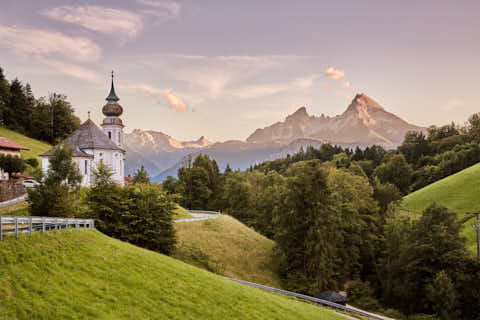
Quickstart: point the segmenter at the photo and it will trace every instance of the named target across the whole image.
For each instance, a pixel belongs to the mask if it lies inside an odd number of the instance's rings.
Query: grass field
[[[458,213],[460,217],[464,217],[464,213],[472,212],[480,210],[480,164],[475,165],[457,173],[427,186],[408,195],[403,199],[402,206],[403,210],[419,214],[433,202],[444,206]],[[467,238],[467,245],[472,251],[476,249],[476,236],[474,227],[472,226],[473,220],[469,220],[465,225],[464,233]]]
[[[49,144],[27,137],[21,134],[11,130],[1,127],[0,128],[0,136],[8,139],[31,149],[29,150],[21,151],[23,158],[26,159],[36,157],[40,154],[45,152],[53,148]],[[40,158],[37,159],[40,161]]]
[[[192,217],[188,211],[179,205],[178,204],[175,210],[174,208],[174,219],[190,218]]]
[[[27,216],[29,215],[28,210],[28,204],[26,201],[18,203],[12,205],[0,208],[0,215],[7,216]]]
[[[108,237],[95,230],[49,232],[45,235],[37,233],[32,236],[22,235],[19,241],[9,238],[0,242],[0,319],[208,319],[316,319],[331,320],[344,318],[326,309],[238,284],[216,275],[160,254],[137,247]]]
[[[193,222],[183,222],[175,224],[178,241],[174,257],[188,263],[217,273],[236,278],[279,288],[280,282],[275,270],[275,264],[272,253],[274,242],[266,238],[229,216],[224,215],[218,218]]]

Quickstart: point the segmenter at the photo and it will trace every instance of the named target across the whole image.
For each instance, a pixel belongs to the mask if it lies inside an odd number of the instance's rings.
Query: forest
[[[11,81],[7,80],[4,75],[3,69],[0,66],[0,125],[25,135],[32,138],[53,144],[60,142],[79,127],[80,123],[80,119],[74,114],[74,109],[68,101],[66,96],[58,93],[52,93],[47,97],[35,98],[31,87],[28,83],[24,84],[17,78]]]
[[[433,203],[420,217],[414,218],[400,214],[398,208],[404,195],[470,166],[480,161],[480,114],[473,114],[463,128],[454,124],[428,128],[427,135],[420,132],[409,132],[401,146],[394,150],[386,150],[380,146],[352,150],[326,144],[317,149],[308,148],[288,157],[255,165],[245,172],[232,171],[229,166],[221,173],[215,160],[203,154],[195,158],[187,157],[178,172],[178,179],[170,177],[163,182],[163,190],[176,197],[182,206],[193,209],[222,210],[276,242],[275,254],[279,260],[278,271],[286,289],[311,295],[324,290],[343,290],[348,283],[347,293],[353,304],[372,311],[382,310],[386,314],[403,319],[480,319],[480,262],[465,246],[465,240],[461,234],[463,223],[455,213]]]

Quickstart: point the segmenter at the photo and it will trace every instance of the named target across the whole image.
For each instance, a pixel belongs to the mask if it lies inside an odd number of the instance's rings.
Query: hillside
[[[176,227],[178,242],[174,257],[178,259],[205,269],[228,276],[279,288],[280,282],[275,270],[275,265],[272,254],[274,242],[266,238],[229,216],[224,215],[218,218],[200,221],[184,223],[176,223]]]
[[[21,152],[24,159],[32,158],[34,157],[38,157],[38,155],[47,151],[52,148],[49,144],[27,137],[21,134],[3,127],[0,127],[0,136],[4,137],[12,141],[22,145],[29,148],[31,150],[21,151]]]
[[[18,240],[8,239],[0,242],[0,319],[225,319],[345,319],[331,311],[305,303],[244,286],[168,257],[108,237],[95,230],[36,234],[31,237],[25,236]]]
[[[465,213],[472,212],[480,210],[480,163],[475,165],[443,179],[414,192],[405,197],[402,203],[402,207],[404,210],[416,213],[420,213],[433,202],[443,205],[458,213],[463,217]],[[465,224],[464,233],[468,240],[467,244],[470,250],[476,250],[476,238],[475,231],[472,225],[473,219]]]

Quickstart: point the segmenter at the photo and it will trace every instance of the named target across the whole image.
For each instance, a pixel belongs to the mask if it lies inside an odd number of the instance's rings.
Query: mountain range
[[[136,129],[126,136],[127,155],[126,164],[126,174],[131,174],[143,164],[154,182],[160,182],[170,175],[175,176],[185,156],[190,155],[206,154],[215,159],[222,170],[228,163],[232,169],[245,169],[256,163],[274,159],[298,152],[301,148],[305,148],[309,146],[318,147],[322,144],[329,143],[346,147],[364,147],[375,144],[388,148],[394,148],[402,143],[405,135],[408,131],[425,131],[426,129],[408,123],[384,108],[365,94],[358,94],[343,113],[334,117],[309,115],[305,107],[301,107],[292,114],[287,116],[283,122],[278,122],[270,126],[256,130],[245,141],[235,140],[213,143],[202,136],[197,141],[179,141],[168,135],[161,132]]]

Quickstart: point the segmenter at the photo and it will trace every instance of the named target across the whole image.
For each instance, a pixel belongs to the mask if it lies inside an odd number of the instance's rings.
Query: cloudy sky
[[[408,121],[419,125],[442,124],[452,121],[463,123],[470,114],[480,111],[480,1],[476,0],[332,1],[245,0],[241,1],[209,0],[103,0],[99,1],[17,0],[2,1],[0,13],[0,64],[9,79],[16,77],[31,84],[37,97],[57,92],[66,94],[82,120],[86,119],[89,110],[97,124],[102,118],[101,109],[109,89],[110,71],[115,69],[117,92],[125,111],[123,118],[128,132],[136,128],[158,130],[179,139],[190,140],[203,135],[212,140],[244,139],[257,128],[273,124],[305,104],[310,114],[336,115],[342,113],[355,93],[364,92],[389,110]]]

